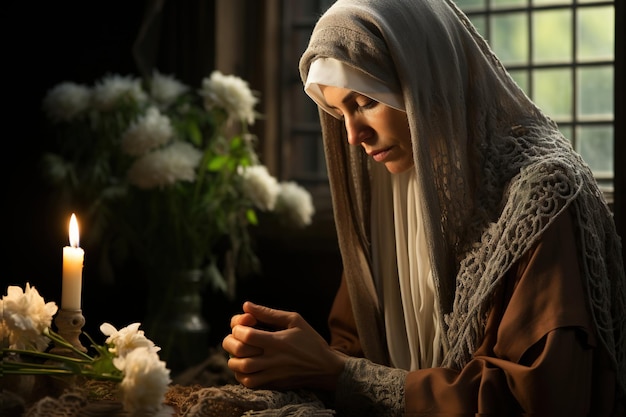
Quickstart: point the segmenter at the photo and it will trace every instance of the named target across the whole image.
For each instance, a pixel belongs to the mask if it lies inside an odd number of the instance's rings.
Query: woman
[[[222,343],[231,356],[229,366],[244,386],[284,389],[307,388],[333,391],[340,415],[586,415],[603,416],[622,415],[626,380],[626,288],[620,243],[610,212],[589,169],[550,120],[518,88],[469,21],[449,0],[338,0],[318,21],[299,65],[306,92],[318,103],[344,272],[329,319],[332,338],[329,345],[299,315],[245,302],[242,313],[231,320],[232,331]]]

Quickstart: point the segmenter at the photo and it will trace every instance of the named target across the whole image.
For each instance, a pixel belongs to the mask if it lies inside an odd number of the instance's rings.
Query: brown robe
[[[624,416],[625,407],[616,400],[617,385],[615,373],[607,353],[597,336],[579,269],[571,216],[566,211],[547,229],[538,243],[508,271],[503,288],[498,292],[486,326],[484,340],[463,369],[437,368],[424,369],[408,372],[405,384],[405,416],[513,416],[517,415],[550,416]],[[354,356],[363,356],[346,286],[343,281],[337,294],[329,319],[332,346],[338,350]]]

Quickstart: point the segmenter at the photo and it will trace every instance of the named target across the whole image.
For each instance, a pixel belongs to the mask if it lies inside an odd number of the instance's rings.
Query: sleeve
[[[444,368],[431,368],[408,373],[405,384],[405,416],[455,415],[470,412],[479,415],[506,415],[587,416],[591,409],[594,350],[596,341],[577,260],[573,228],[569,214],[563,213],[544,233],[540,242],[511,270],[490,314],[482,344],[475,352],[471,361],[460,371]]]
[[[498,415],[515,416],[529,415],[546,416],[588,416],[590,411],[590,387],[592,364],[592,352],[584,347],[576,330],[571,328],[553,330],[532,348],[528,363],[517,363],[501,358],[476,356],[459,372],[445,368],[436,368],[411,372],[407,376],[405,384],[405,416],[465,415],[469,411],[478,416],[494,416]]]
[[[491,310],[482,343],[463,369],[433,368],[408,372],[379,365],[362,358],[351,358],[339,378],[336,392],[337,410],[344,415],[367,415],[392,416],[519,416],[523,415],[585,417],[592,411],[598,415],[612,415],[610,402],[594,400],[594,392],[614,388],[614,378],[598,387],[593,387],[598,378],[597,358],[602,356],[603,349],[596,349],[596,339],[577,262],[572,222],[566,213],[546,230],[540,242],[510,270]],[[347,339],[343,333],[351,327],[342,325],[337,341]],[[357,334],[352,327],[350,335]]]
[[[343,275],[329,314],[328,324],[330,332],[330,346],[334,349],[350,356],[357,357],[363,357],[363,352],[360,343],[347,288]]]
[[[360,417],[364,416],[393,417],[401,416],[404,409],[404,391],[405,379],[408,371],[376,364],[364,358],[349,358],[342,372],[339,377],[335,394],[335,407],[342,417]]]

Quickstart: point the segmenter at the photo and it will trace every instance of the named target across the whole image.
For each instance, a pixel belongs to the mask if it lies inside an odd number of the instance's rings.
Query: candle
[[[69,236],[70,246],[63,247],[63,269],[62,292],[62,299],[61,308],[65,310],[79,310],[81,306],[82,271],[84,256],[84,251],[79,246],[79,233],[77,220],[75,214],[72,214],[69,225]]]

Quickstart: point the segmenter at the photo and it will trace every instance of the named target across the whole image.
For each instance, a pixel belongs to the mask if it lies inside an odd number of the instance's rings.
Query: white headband
[[[403,99],[400,93],[392,91],[387,85],[363,72],[345,64],[341,61],[331,58],[318,58],[311,63],[304,89],[307,94],[321,107],[328,113],[337,118],[341,117],[335,110],[329,107],[325,100],[319,85],[330,86],[344,88],[354,91],[369,97],[379,102],[401,111],[405,111]]]

